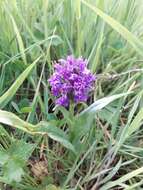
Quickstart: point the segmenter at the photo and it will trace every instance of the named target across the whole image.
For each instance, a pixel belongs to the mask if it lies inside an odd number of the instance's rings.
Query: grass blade
[[[134,35],[125,27],[122,25],[117,21],[115,19],[108,15],[98,8],[90,4],[84,0],[81,0],[82,3],[88,7],[98,15],[107,23],[116,31],[125,39],[129,42],[140,55],[143,55],[142,50],[143,52],[143,45],[141,41]]]
[[[143,167],[140,168],[135,170],[134,170],[131,172],[123,176],[115,181],[107,183],[107,184],[100,188],[102,190],[108,190],[123,183],[124,182],[134,177],[135,177],[140,174],[143,173]]]
[[[34,67],[41,57],[41,56],[35,60],[31,65],[26,68],[23,72],[16,80],[13,84],[0,98],[0,108],[2,108],[6,106],[9,101],[10,101],[17,91],[21,85],[27,77]]]
[[[130,94],[131,93],[124,93],[116,95],[115,95],[108,97],[103,98],[96,101],[83,111],[80,113],[80,116],[86,113],[95,113],[95,112],[100,110],[113,101],[117,99]]]

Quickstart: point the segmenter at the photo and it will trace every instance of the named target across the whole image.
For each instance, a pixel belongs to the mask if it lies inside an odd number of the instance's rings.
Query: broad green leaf
[[[76,152],[75,148],[74,147],[68,139],[67,135],[60,129],[47,122],[41,122],[36,126],[38,127],[35,132],[46,132],[50,138],[56,141],[61,143],[62,145],[68,149],[73,150],[71,151]]]
[[[12,101],[11,104],[15,110],[16,112],[20,114],[21,113],[19,108],[17,104],[16,103]]]
[[[0,108],[1,108],[5,107],[8,102],[10,101],[17,91],[27,77],[34,67],[38,61],[39,61],[40,57],[36,59],[31,65],[26,68],[24,72],[20,75],[12,85],[0,98]]]
[[[76,151],[73,145],[67,140],[62,137],[61,137],[58,135],[49,133],[48,136],[52,139],[60,143],[65,147],[70,150],[72,150],[75,154],[76,152]]]
[[[41,121],[41,122],[37,124],[34,132],[48,133],[49,135],[49,133],[52,134],[56,134],[66,139],[68,139],[68,138],[64,131],[59,128],[55,127],[53,123],[51,122]]]
[[[7,162],[7,161],[9,157],[6,151],[7,150],[0,150],[0,164],[2,165]]]
[[[9,160],[5,165],[3,169],[3,179],[9,183],[9,184],[14,181],[16,182],[20,182],[21,181],[21,177],[24,175],[24,171],[22,167],[21,166],[21,162],[20,164],[19,160],[15,159],[16,160],[12,159],[9,159]]]
[[[22,175],[24,175],[24,171],[23,168],[26,162],[31,155],[35,147],[35,145],[26,143],[22,140],[14,140],[8,149],[3,150],[2,148],[0,151],[0,164],[2,168],[2,175],[1,179],[9,184],[13,182],[13,181],[20,182],[21,180]]]
[[[55,35],[54,34],[51,42],[52,45],[57,46],[63,43],[63,40],[59,37],[61,36]]]
[[[34,129],[33,129],[34,127],[35,126],[29,123],[24,121],[14,114],[10,112],[0,110],[0,123],[1,123],[17,128],[22,130],[28,133],[32,133]]]
[[[10,112],[0,110],[0,123],[1,123],[17,128],[26,132],[35,135],[33,134],[38,134],[42,135],[46,134],[51,138],[56,141],[60,142],[63,146],[75,152],[75,149],[68,139],[68,138],[64,132],[60,129],[54,126],[50,123],[46,122],[41,122],[37,125],[34,125],[25,121],[24,121],[14,114]]]
[[[84,0],[81,0],[82,3],[88,7],[94,12],[98,15],[107,23],[116,31],[125,39],[130,43],[141,56],[143,55],[143,45],[141,41],[126,28],[113,18],[105,13],[101,10],[95,6],[91,5],[91,4]]]
[[[8,150],[9,154],[14,156],[15,157],[21,158],[20,159],[25,161],[29,159],[28,158],[32,155],[31,154],[33,151],[35,147],[35,144],[26,143],[24,140],[14,140],[14,142],[13,142]]]

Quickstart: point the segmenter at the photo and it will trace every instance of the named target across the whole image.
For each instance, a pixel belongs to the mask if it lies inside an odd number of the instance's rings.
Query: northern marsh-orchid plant
[[[96,79],[95,77],[90,71],[87,67],[87,60],[86,60],[82,58],[75,58],[75,57],[71,55],[66,57],[68,58],[59,60],[58,63],[56,63],[54,67],[55,69],[53,74],[49,80],[50,85],[51,87],[51,91],[55,99],[55,104],[63,114],[64,115],[64,119],[68,125],[69,127],[69,139],[72,143],[74,142],[78,143],[77,137],[78,138],[80,134],[79,129],[80,131],[82,126],[82,131],[84,130],[83,123],[86,124],[86,120],[85,122],[86,117],[82,118],[76,117],[75,114],[74,110],[75,106],[78,108],[77,104],[82,103],[86,103],[90,95],[90,92],[93,91],[94,83]],[[76,111],[80,111],[77,108]],[[79,127],[74,127],[77,126]]]

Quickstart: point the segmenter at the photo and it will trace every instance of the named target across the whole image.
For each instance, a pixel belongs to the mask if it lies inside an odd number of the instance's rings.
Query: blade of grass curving
[[[128,122],[126,123],[130,124],[132,120],[132,118],[133,118],[136,111],[139,106],[139,104],[143,95],[143,89],[137,96],[137,97],[133,105],[128,117]]]
[[[101,30],[99,35],[98,42],[96,50],[96,54],[94,60],[93,61],[92,68],[91,69],[93,73],[95,73],[99,62],[101,53],[102,51],[101,52],[102,45],[104,38],[104,28],[105,24],[104,21],[101,25]]]
[[[13,25],[13,28],[15,32],[17,40],[21,54],[23,60],[26,66],[27,62],[25,52],[24,44],[22,38],[20,34],[20,32],[17,25],[13,16],[10,12],[6,7],[5,5],[5,7],[6,11],[10,17],[11,20]]]
[[[5,66],[1,66],[0,69],[1,70],[0,79],[1,83],[0,84],[0,91],[1,93],[3,88],[5,77]]]
[[[93,174],[92,174],[83,180],[83,182],[88,182],[92,180],[97,178],[99,176],[103,174],[103,175],[106,174],[110,173],[111,170],[113,170],[112,166],[111,168],[102,170],[101,172],[96,172],[98,171],[93,172]],[[124,167],[128,165],[133,163],[136,159],[132,159],[132,160],[127,161],[121,164],[121,167]]]
[[[125,39],[131,44],[138,53],[142,56],[143,54],[143,45],[141,41],[126,28],[113,18],[105,13],[101,10],[95,6],[92,5],[84,0],[81,0],[82,3],[88,7],[98,15],[106,22],[116,31]]]
[[[23,72],[17,79],[13,84],[0,98],[0,108],[2,108],[6,106],[9,101],[10,101],[17,91],[21,85],[27,77],[34,67],[39,60],[40,60],[41,56],[37,58],[31,65],[26,68]]]
[[[113,168],[110,172],[109,170],[109,174],[101,181],[101,184],[103,184],[112,179],[118,171],[120,168],[122,163],[122,159],[120,157],[120,159],[116,165],[115,164],[115,168],[114,166]]]
[[[32,52],[34,48],[35,50],[37,46],[39,49],[41,45],[43,45],[49,41],[54,40],[52,41],[56,40],[54,41],[59,41],[60,44],[61,40],[59,36],[55,35],[52,35],[50,36],[46,39],[39,41],[35,42],[27,48],[25,48],[24,52],[26,53],[24,54],[31,53],[31,50]],[[10,63],[11,62],[15,61],[21,57],[21,53],[18,53],[12,57],[7,61],[3,64],[6,65]]]
[[[74,49],[73,51],[72,45],[65,30],[62,23],[59,23],[62,31],[63,33],[63,37],[64,35],[65,41],[66,41],[71,54],[74,54]]]
[[[141,109],[136,116],[130,125],[127,129],[125,136],[125,140],[127,138],[139,128],[142,120],[143,120],[143,108],[141,108]]]
[[[13,113],[1,110],[0,111],[0,123],[4,124],[17,128],[26,132],[32,134],[32,133],[34,130],[34,125],[31,124],[22,120],[17,116],[14,114]]]
[[[81,112],[79,116],[81,116],[86,113],[95,113],[95,112],[100,110],[113,101],[124,96],[131,94],[131,92],[127,92],[129,93],[124,93],[115,95],[108,97],[103,98],[96,101],[87,108]]]
[[[29,122],[33,122],[34,116],[34,115],[36,111],[37,102],[39,93],[40,86],[42,79],[45,67],[46,62],[43,63],[45,64],[43,64],[41,73],[37,87],[35,93],[31,106],[32,110],[31,111],[28,115],[27,120]]]
[[[48,8],[49,4],[49,0],[45,0],[44,2],[43,0],[43,6],[44,20],[44,30],[45,40],[48,36],[48,29],[47,18]]]
[[[125,188],[124,190],[133,190],[137,189],[138,186],[138,190],[140,188],[143,183],[143,180],[141,180],[141,181],[134,184]]]
[[[117,142],[116,143],[115,148],[116,153],[123,144],[132,134],[133,133],[139,129],[141,122],[143,119],[143,108],[141,108],[141,109],[136,116],[130,125],[127,124],[123,129],[121,133]]]
[[[76,3],[76,15],[77,29],[77,48],[78,56],[81,56],[81,32],[80,31],[81,29],[80,24],[81,12],[80,8],[81,10],[81,0],[77,0]]]
[[[99,29],[97,29],[97,33],[95,45],[93,47],[88,59],[89,64],[91,59],[92,61],[91,69],[93,73],[96,72],[97,67],[100,61],[102,49],[102,45],[104,41],[104,33],[105,23],[102,19],[101,22],[100,21],[98,25],[97,23],[97,27],[99,24]],[[102,9],[106,8],[105,7],[105,1],[103,0],[97,1],[98,3],[97,2],[98,7],[100,7]]]
[[[135,177],[140,174],[143,173],[143,167],[142,166],[141,168],[134,170],[131,172],[125,175],[124,175],[120,178],[114,181],[108,183],[101,187],[100,190],[108,190],[116,186],[118,186],[124,182],[131,179],[131,178]]]

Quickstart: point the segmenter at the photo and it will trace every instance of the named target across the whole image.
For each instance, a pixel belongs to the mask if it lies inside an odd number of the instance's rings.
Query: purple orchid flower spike
[[[93,85],[96,78],[95,77],[90,71],[87,67],[87,60],[80,58],[75,59],[72,55],[67,57],[67,59],[62,59],[58,61],[59,62],[55,64],[55,71],[54,73],[49,80],[49,81],[51,88],[52,93],[56,98],[56,102],[55,100],[56,105],[60,105],[66,107],[68,107],[71,101],[72,102],[76,103],[82,102],[86,102],[89,96],[89,92],[93,89]]]

